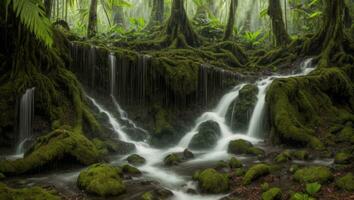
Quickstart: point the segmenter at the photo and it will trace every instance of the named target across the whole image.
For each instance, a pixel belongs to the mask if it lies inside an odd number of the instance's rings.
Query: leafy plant
[[[139,31],[141,31],[145,26],[145,22],[144,18],[130,18],[129,20],[132,27],[132,29]]]
[[[32,32],[36,37],[38,39],[44,43],[47,47],[51,47],[53,43],[52,32],[50,20],[46,17],[43,4],[41,0],[5,0],[5,4],[7,9],[11,6],[15,14],[20,20],[22,24],[28,28],[28,30]]]
[[[309,195],[314,196],[321,188],[321,184],[320,184],[316,182],[314,183],[312,183],[306,184],[306,191]]]
[[[261,33],[262,33],[259,29],[258,31],[252,32],[246,32],[242,35],[242,39],[243,39],[248,43],[249,43],[251,47],[253,47],[261,44],[266,39],[267,35],[268,34],[266,34],[262,36]]]
[[[298,200],[313,200],[315,199],[311,197],[307,194],[301,193],[295,193],[293,197],[293,199]]]

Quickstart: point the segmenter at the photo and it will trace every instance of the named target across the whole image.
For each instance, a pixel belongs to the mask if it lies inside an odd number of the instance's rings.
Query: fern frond
[[[16,15],[20,20],[22,24],[26,26],[36,37],[38,39],[42,41],[47,47],[51,47],[53,43],[52,32],[50,20],[46,17],[45,12],[43,9],[42,0],[6,0],[6,5],[8,6],[12,4],[13,10]]]

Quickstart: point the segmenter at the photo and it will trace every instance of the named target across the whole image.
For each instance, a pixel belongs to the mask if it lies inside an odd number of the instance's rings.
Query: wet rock
[[[222,160],[218,161],[216,165],[216,169],[228,169],[229,167],[229,163]]]
[[[107,148],[110,153],[115,153],[121,155],[125,155],[134,152],[136,149],[135,145],[131,143],[124,142],[119,140],[106,140],[104,142]]]
[[[138,166],[145,164],[146,161],[145,158],[142,157],[136,154],[131,154],[133,155],[130,155],[127,159],[128,162],[133,165]]]
[[[19,189],[15,189],[7,187],[5,184],[0,183],[0,199],[4,200],[21,199],[26,199],[45,200],[59,200],[63,198],[61,198],[52,193],[54,191],[48,191],[40,187],[36,187]]]
[[[317,166],[315,167],[307,167],[300,169],[296,171],[293,177],[296,181],[304,183],[312,183],[316,182],[320,183],[324,183],[328,182],[333,179],[333,177],[332,173],[328,167],[321,166]]]
[[[219,126],[217,122],[212,121],[208,121],[203,123],[199,126],[199,128],[198,133],[193,137],[190,144],[189,143],[189,148],[193,150],[201,150],[210,149],[214,147],[216,145],[217,141],[221,134],[221,131]]]
[[[340,178],[336,181],[336,186],[341,189],[351,192],[353,192],[354,190],[354,175],[351,173],[349,173],[344,176]]]
[[[124,175],[139,176],[142,174],[140,170],[130,165],[126,164],[127,165],[123,165],[121,168]]]
[[[269,174],[271,169],[269,165],[265,164],[255,164],[257,165],[253,165],[246,173],[245,176],[244,176],[242,181],[243,185],[248,185],[254,180],[262,176]]]
[[[272,188],[262,194],[262,200],[280,200],[282,196],[282,193],[280,188],[273,187],[275,188]]]
[[[239,95],[230,106],[228,109],[226,117],[226,121],[227,123],[233,131],[243,132],[247,131],[250,119],[251,119],[254,108],[257,102],[258,87],[255,85],[250,85],[250,84],[245,86],[240,90]]]
[[[173,196],[173,193],[170,191],[166,189],[162,188],[155,188],[157,189],[147,192],[144,193],[141,198],[144,200],[166,200]]]
[[[124,130],[132,140],[137,141],[146,141],[144,140],[148,139],[148,134],[142,130],[135,128],[124,128]]]
[[[193,179],[198,181],[198,185],[202,192],[204,193],[208,193],[215,194],[227,192],[229,189],[229,179],[227,174],[224,174],[220,173],[213,169],[207,169],[201,172],[196,172],[193,177]]]
[[[95,194],[103,197],[112,196],[116,196],[124,193],[126,190],[125,186],[121,178],[121,172],[119,168],[114,167],[107,164],[95,164],[84,170],[80,172],[80,174],[77,180],[77,186],[81,189],[89,193]]]
[[[352,158],[353,158],[351,154],[347,152],[340,152],[336,154],[335,157],[334,163],[339,164],[347,164],[351,163]]]
[[[58,129],[47,135],[42,137],[38,138],[36,142],[29,151],[25,154],[24,158],[12,161],[0,161],[0,172],[4,173],[5,175],[10,174],[22,174],[31,171],[39,170],[43,166],[53,163],[59,164],[66,159],[70,159],[74,158],[75,161],[81,164],[85,165],[89,165],[100,161],[100,155],[95,145],[82,134],[62,129]]]
[[[185,149],[183,153],[184,158],[187,159],[193,159],[194,158],[194,154],[190,151],[187,149]]]
[[[262,149],[254,147],[250,142],[240,139],[231,141],[230,142],[228,146],[228,152],[234,154],[238,155],[239,154],[253,155],[258,156],[262,156],[264,155],[264,151]]]
[[[178,153],[174,153],[170,154],[164,158],[164,163],[166,166],[170,166],[179,165],[181,163],[191,159],[194,158],[194,154],[190,151],[187,149],[186,149],[182,152]]]
[[[287,162],[293,160],[308,160],[309,158],[309,153],[305,150],[285,150],[275,157],[274,161],[277,163],[282,163]]]
[[[230,168],[234,169],[235,168],[241,168],[243,166],[242,162],[237,159],[238,158],[232,157],[229,162],[229,164]]]

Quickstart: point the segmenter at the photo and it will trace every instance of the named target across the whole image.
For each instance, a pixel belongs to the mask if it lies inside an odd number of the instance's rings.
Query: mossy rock
[[[100,153],[100,154],[105,155],[106,155],[110,152],[109,151],[105,143],[99,139],[97,138],[96,138],[92,140],[93,144],[95,145],[97,149]]]
[[[110,196],[116,196],[122,194],[126,191],[125,185],[121,179],[121,172],[119,168],[114,167],[107,164],[95,164],[80,172],[80,174],[77,180],[77,184],[80,189],[84,190],[89,193],[95,194],[99,196],[105,197]]]
[[[239,176],[238,177],[242,176],[247,172],[242,168],[236,168],[234,171],[235,176]]]
[[[340,178],[336,181],[336,186],[341,189],[351,192],[353,192],[354,190],[354,175],[351,173],[349,173],[344,176]]]
[[[189,148],[195,150],[202,150],[209,149],[213,148],[216,144],[218,140],[218,139],[221,135],[221,131],[218,123],[213,121],[208,121],[203,123],[199,126],[198,133],[194,135],[189,145]]]
[[[242,162],[237,159],[238,158],[232,157],[229,161],[229,167],[233,169],[236,168],[241,168],[243,166]]]
[[[85,165],[89,165],[100,161],[100,155],[95,145],[90,141],[82,134],[62,129],[58,129],[47,135],[42,137],[38,138],[32,148],[25,154],[24,158],[12,161],[0,161],[0,172],[4,173],[5,175],[22,174],[27,172],[39,170],[43,167],[49,164],[56,163],[56,165],[62,161],[65,161],[65,159],[70,159],[74,158],[74,160],[81,164]]]
[[[145,164],[146,161],[145,158],[142,157],[136,154],[132,154],[134,155],[130,155],[127,159],[128,162],[133,165],[138,166]]]
[[[351,154],[347,152],[340,152],[336,154],[335,157],[334,163],[339,164],[347,164],[351,163],[352,159],[353,158]]]
[[[300,169],[296,171],[293,177],[294,179],[295,180],[302,183],[312,183],[317,182],[322,184],[330,181],[334,178],[333,177],[332,173],[328,167],[320,166],[315,166],[313,167],[307,167]]]
[[[145,192],[141,197],[142,200],[165,200],[170,199],[173,195],[174,194],[170,191],[166,189],[162,188],[157,188],[151,191]]]
[[[225,161],[221,160],[219,161],[218,161],[215,168],[218,169],[228,169],[229,167],[229,163]]]
[[[242,181],[243,185],[248,185],[254,180],[262,176],[264,176],[270,173],[271,169],[271,167],[269,165],[265,164],[255,164],[257,165],[253,165],[246,173],[245,176],[244,176]]]
[[[224,174],[220,173],[213,169],[207,169],[201,172],[196,172],[193,178],[198,181],[198,185],[202,192],[205,193],[215,194],[227,192],[229,189],[229,179],[227,175],[228,174]]]
[[[309,157],[309,152],[305,150],[295,150],[291,152],[291,156],[293,159],[300,160],[308,160],[310,156]]]
[[[121,168],[124,175],[125,174],[136,176],[139,176],[143,173],[140,170],[130,165],[126,164],[127,165],[123,165]]]
[[[343,142],[347,142],[351,140],[351,139],[354,135],[353,125],[352,122],[347,122],[344,128],[339,132],[337,138],[336,136],[337,140],[338,141]]]
[[[257,101],[258,87],[254,85],[249,84],[249,85],[244,86],[239,92],[238,98],[235,99],[233,103],[229,106],[226,116],[226,121],[227,123],[233,131],[240,131],[242,132],[247,131],[249,124],[250,119],[252,116],[253,111]]]
[[[282,196],[282,193],[280,188],[273,187],[275,188],[272,188],[262,194],[262,200],[280,200]]]
[[[99,150],[101,154],[105,155],[111,153],[119,154],[120,155],[125,155],[134,152],[136,149],[134,144],[125,142],[118,140],[109,140],[111,139],[101,140],[97,138],[96,137],[93,141],[93,142],[98,150]]]
[[[274,161],[277,163],[282,163],[287,162],[293,160],[308,160],[309,156],[309,153],[305,150],[285,150],[275,157]]]
[[[183,162],[183,157],[182,159],[180,155],[176,153],[173,153],[169,155],[164,158],[164,164],[167,166],[171,166],[178,165]]]
[[[277,163],[282,163],[287,162],[291,160],[291,152],[288,150],[286,150],[282,152],[275,157],[274,161]]]
[[[255,147],[249,142],[245,140],[239,139],[237,140],[230,141],[229,145],[228,146],[228,152],[236,155],[241,154],[251,155],[260,156],[264,155],[264,151],[261,149]]]
[[[27,188],[19,189],[15,189],[7,187],[5,184],[0,183],[0,199],[5,200],[23,200],[27,199],[44,200],[61,200],[62,198],[58,197],[60,196],[55,195],[53,191],[46,190],[42,188],[38,187]]]

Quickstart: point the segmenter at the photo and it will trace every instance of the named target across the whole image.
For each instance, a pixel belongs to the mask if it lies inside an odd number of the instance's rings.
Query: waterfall
[[[18,154],[23,154],[25,150],[24,146],[26,142],[30,139],[31,139],[32,133],[32,124],[34,113],[34,96],[35,88],[31,88],[26,90],[24,94],[22,96],[20,102],[20,107],[19,128],[19,141],[18,146],[16,152]]]
[[[265,101],[267,89],[273,81],[274,80],[280,78],[286,78],[300,76],[306,75],[313,71],[315,69],[312,65],[312,58],[309,58],[302,62],[300,66],[300,73],[298,73],[291,75],[285,75],[281,76],[279,75],[271,76],[262,80],[258,81],[256,84],[258,87],[259,91],[257,97],[257,102],[250,120],[249,126],[247,134],[248,136],[257,138],[261,137],[262,133],[262,127],[264,119]]]

